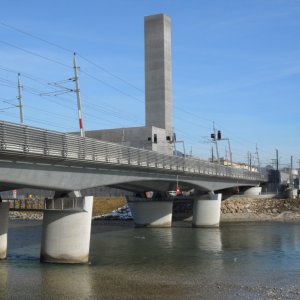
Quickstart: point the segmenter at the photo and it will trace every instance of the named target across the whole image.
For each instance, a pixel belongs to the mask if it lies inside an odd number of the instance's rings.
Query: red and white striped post
[[[81,137],[85,137],[85,134],[83,125],[83,121],[81,103],[80,93],[79,82],[78,73],[78,69],[76,61],[76,53],[74,53],[74,58],[73,62],[74,66],[74,75],[75,75],[74,79],[76,88],[75,90],[77,97],[78,114],[79,120],[79,124]]]

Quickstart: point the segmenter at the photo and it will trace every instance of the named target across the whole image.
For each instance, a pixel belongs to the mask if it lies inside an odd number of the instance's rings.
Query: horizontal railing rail
[[[18,198],[11,198],[5,197],[1,200],[4,202],[8,202],[9,204],[9,209],[12,211],[43,211],[44,209],[44,199],[36,199],[22,198],[16,199]]]
[[[84,138],[74,134],[63,133],[1,121],[0,122],[0,153],[2,157],[26,157],[37,162],[51,162],[55,161],[64,164],[68,164],[75,163],[85,165],[109,165],[129,168],[150,169],[158,171],[167,171],[174,174],[183,173],[193,175],[199,175],[216,176],[257,181],[264,181],[265,177],[261,173],[212,163],[201,159],[190,157],[183,157],[168,155],[149,150],[135,148],[90,138]]]
[[[58,199],[49,198],[45,199],[44,205],[44,209],[47,210],[62,210],[67,211],[65,210],[80,211],[84,211],[85,209],[85,201],[84,197],[75,197],[71,198],[68,197],[64,198],[56,198]]]

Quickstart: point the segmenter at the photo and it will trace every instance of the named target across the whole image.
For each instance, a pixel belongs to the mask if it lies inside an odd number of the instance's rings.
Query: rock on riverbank
[[[268,199],[264,198],[240,197],[232,197],[221,202],[221,222],[230,222],[241,221],[246,222],[253,221],[257,222],[262,221],[281,221],[300,222],[300,199],[278,199],[272,198]],[[132,218],[128,205],[126,205],[121,208],[115,210],[108,214],[97,215],[92,218],[95,220],[99,219],[112,220],[131,220]],[[9,219],[18,219],[41,220],[43,219],[43,212],[31,212],[9,211]],[[189,215],[192,216],[192,206],[189,206],[190,210]],[[190,217],[186,220],[192,219]]]
[[[43,218],[43,212],[37,212],[25,211],[27,212],[19,211],[10,211],[9,214],[9,219],[16,220],[14,219],[19,219],[36,220],[42,220]]]
[[[221,209],[221,222],[242,221],[300,221],[300,199],[283,199],[269,198],[271,199],[263,198],[237,197],[232,197],[222,202]]]

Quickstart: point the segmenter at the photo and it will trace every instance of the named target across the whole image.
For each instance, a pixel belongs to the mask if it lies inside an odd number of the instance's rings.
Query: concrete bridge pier
[[[0,202],[0,260],[3,259],[5,259],[7,254],[7,237],[8,227],[9,207],[9,203],[7,202]]]
[[[192,223],[193,227],[219,227],[221,209],[221,202],[222,194],[215,194],[212,192],[204,196],[194,197],[193,210],[193,216]]]
[[[258,186],[254,186],[256,187],[251,187],[245,190],[244,193],[245,196],[257,196],[261,195],[262,189],[262,187]]]
[[[172,219],[173,199],[168,197],[160,198],[153,198],[149,199],[147,198],[131,197],[127,197],[128,204],[131,211],[134,222],[136,227],[171,227]]]
[[[41,249],[40,258],[41,262],[60,263],[87,263],[89,259],[90,238],[91,230],[91,224],[93,201],[93,196],[88,196],[86,197],[67,197],[48,199],[44,212]]]

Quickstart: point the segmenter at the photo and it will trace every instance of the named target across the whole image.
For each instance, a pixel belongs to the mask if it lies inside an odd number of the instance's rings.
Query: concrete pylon
[[[7,255],[7,237],[8,227],[9,207],[9,203],[7,202],[0,202],[0,259],[5,259]]]
[[[162,199],[152,199],[133,197],[127,197],[129,207],[131,211],[134,222],[136,227],[171,227],[172,221],[172,216],[173,200],[168,198]]]
[[[44,211],[41,251],[40,259],[42,262],[63,263],[87,263],[89,259],[90,236],[91,232],[91,223],[93,203],[93,196],[89,196],[82,198],[61,198],[53,199],[54,203],[49,205],[49,208]],[[66,203],[74,203],[72,208],[67,207]],[[79,203],[82,203],[82,207]]]
[[[192,223],[193,227],[219,227],[220,218],[221,210],[221,202],[222,194],[217,194],[211,193],[209,194],[198,198],[196,197],[194,198],[193,211],[193,216]]]
[[[146,113],[146,126],[153,126],[165,129],[171,132],[173,127],[172,114],[172,70],[171,47],[171,18],[163,14],[157,14],[159,15],[146,16],[144,20],[145,48],[145,91]]]

